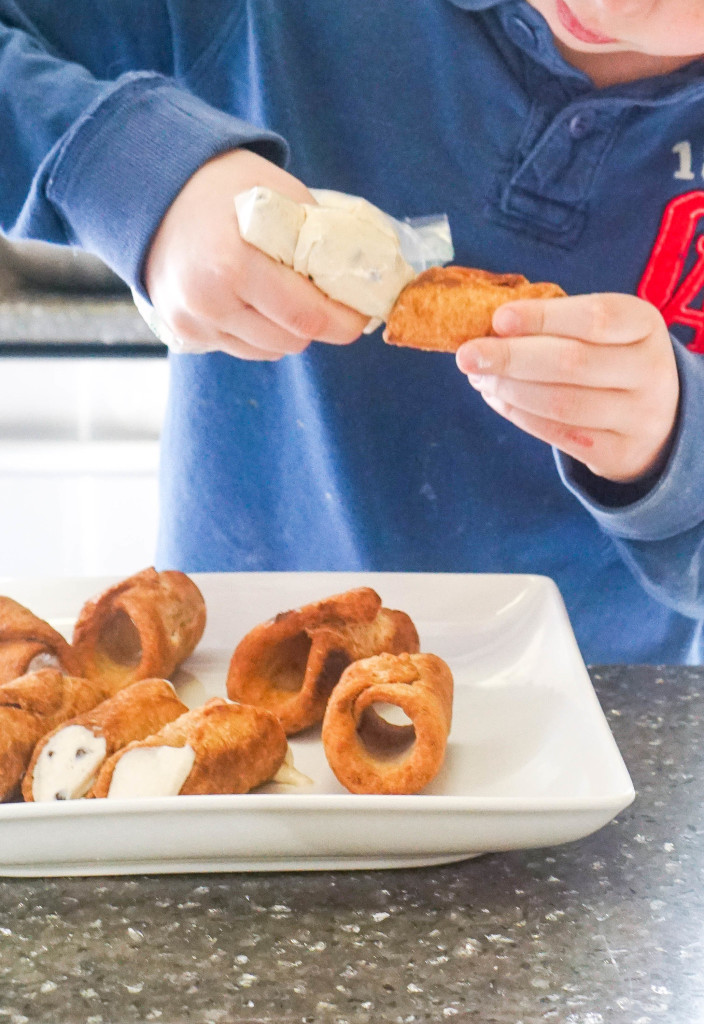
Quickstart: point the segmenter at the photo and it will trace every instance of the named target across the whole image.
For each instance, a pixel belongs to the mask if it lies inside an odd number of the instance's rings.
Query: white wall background
[[[166,399],[168,372],[167,360],[158,358],[0,358],[0,577],[31,577],[128,574],[153,563],[158,510],[157,487],[158,443]]]

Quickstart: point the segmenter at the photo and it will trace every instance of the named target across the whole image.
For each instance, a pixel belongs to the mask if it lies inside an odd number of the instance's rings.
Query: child
[[[704,315],[694,300],[704,284],[699,224],[704,214],[704,19],[699,0],[276,0],[113,0],[111,4],[0,0],[0,224],[7,233],[82,246],[100,256],[149,300],[168,325],[188,343],[222,351],[171,357],[171,393],[162,442],[160,566],[193,570],[368,570],[543,573],[555,579],[564,597],[583,653],[589,662],[700,662],[703,603],[699,550],[704,538],[704,363]],[[325,298],[313,285],[240,241],[232,196],[256,184],[269,185],[299,200],[314,186],[362,195],[396,217],[448,213],[459,263],[560,283],[569,298],[503,307],[494,323],[498,336],[465,344],[454,359],[384,346],[378,334],[358,339],[365,319]]]

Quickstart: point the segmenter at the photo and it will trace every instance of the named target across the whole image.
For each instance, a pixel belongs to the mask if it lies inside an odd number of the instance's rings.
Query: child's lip
[[[576,38],[583,42],[597,44],[601,44],[617,42],[619,40],[602,35],[591,30],[581,24],[564,1],[565,0],[556,0],[557,15],[564,28]]]

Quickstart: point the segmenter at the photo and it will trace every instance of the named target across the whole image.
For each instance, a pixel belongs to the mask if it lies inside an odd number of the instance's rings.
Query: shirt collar
[[[504,8],[498,13],[506,32],[517,45],[550,70],[563,78],[572,78],[585,84],[589,81],[585,75],[567,63],[556,49],[552,35],[546,21],[531,5],[523,0],[448,0],[452,5],[467,11],[483,11],[498,7]],[[668,75],[612,87],[603,91],[602,96],[654,105],[704,99],[704,57]]]

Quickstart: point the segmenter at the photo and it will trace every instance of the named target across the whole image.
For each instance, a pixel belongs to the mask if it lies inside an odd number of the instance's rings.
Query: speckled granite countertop
[[[494,855],[443,867],[383,872],[0,880],[0,1024],[129,1024],[154,1020],[166,1024],[225,1024],[249,1021],[276,1024],[426,1024],[449,1021],[483,1024],[700,1024],[704,1019],[704,736],[704,669],[608,668],[591,670],[594,683],[637,790],[636,802],[616,820],[589,838],[560,847]]]

